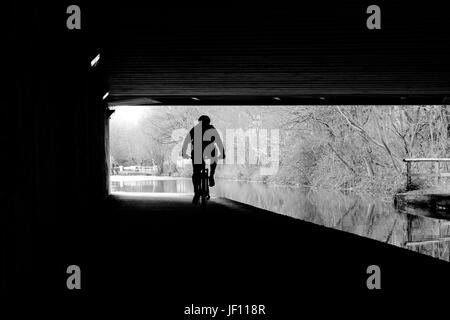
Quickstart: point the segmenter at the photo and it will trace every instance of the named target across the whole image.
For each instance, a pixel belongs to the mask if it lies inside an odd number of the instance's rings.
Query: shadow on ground
[[[182,315],[185,306],[192,304],[266,304],[270,306],[272,314],[297,313],[299,303],[308,309],[317,303],[321,305],[343,301],[354,303],[358,298],[369,304],[384,296],[389,304],[413,293],[432,292],[436,287],[449,288],[449,264],[417,253],[358,236],[305,222],[225,199],[212,199],[205,209],[190,203],[191,197],[184,195],[155,195],[149,196],[112,196],[95,211],[90,212],[98,218],[88,228],[80,226],[74,238],[62,228],[41,236],[35,260],[46,261],[45,265],[37,264],[41,277],[35,279],[35,288],[60,297],[83,297],[89,299],[109,297],[120,300],[145,298],[153,313]],[[82,270],[83,289],[77,292],[66,290],[66,267],[71,264],[79,264]],[[376,292],[366,289],[367,267],[375,264],[381,268],[382,292]]]

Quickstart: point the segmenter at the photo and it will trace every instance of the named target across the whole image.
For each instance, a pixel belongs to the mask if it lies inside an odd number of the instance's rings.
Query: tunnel
[[[207,107],[225,111],[229,108],[269,106],[275,110],[284,106],[409,105],[446,105],[450,96],[449,33],[445,10],[420,6],[385,5],[382,30],[369,33],[365,25],[367,3],[354,1],[322,5],[303,5],[298,9],[280,4],[249,6],[234,3],[167,5],[152,3],[92,3],[77,1],[81,14],[81,29],[69,29],[67,25],[69,1],[61,1],[57,4],[19,2],[6,6],[10,21],[7,28],[7,86],[2,114],[1,138],[3,151],[0,159],[4,182],[0,187],[2,238],[2,281],[12,294],[59,296],[63,298],[154,294],[152,306],[162,314],[168,310],[178,315],[186,304],[236,300],[245,303],[271,303],[274,315],[295,310],[296,295],[288,295],[287,291],[306,292],[312,301],[337,297],[343,288],[351,288],[353,297],[366,287],[366,269],[373,264],[380,264],[386,271],[383,282],[389,292],[397,293],[420,288],[428,289],[434,283],[448,284],[448,263],[367,238],[321,226],[227,198],[213,200],[207,209],[193,208],[187,199],[160,194],[149,197],[111,195],[110,126],[115,109],[130,105],[156,108]],[[71,265],[79,265],[83,273],[82,291],[66,290],[67,267]]]

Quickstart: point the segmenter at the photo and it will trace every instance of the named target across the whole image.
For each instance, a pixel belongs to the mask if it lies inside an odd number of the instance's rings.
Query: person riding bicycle
[[[225,159],[225,152],[222,140],[218,132],[215,127],[211,125],[210,117],[203,115],[198,118],[199,123],[192,128],[187,135],[184,141],[182,149],[182,154],[183,158],[190,158],[187,154],[187,149],[190,143],[191,145],[191,156],[193,168],[192,180],[194,188],[194,197],[192,202],[195,204],[199,201],[201,192],[200,188],[201,178],[200,176],[201,172],[206,167],[205,159],[210,159],[210,167],[209,186],[213,187],[215,185],[214,176],[218,160],[221,159]]]

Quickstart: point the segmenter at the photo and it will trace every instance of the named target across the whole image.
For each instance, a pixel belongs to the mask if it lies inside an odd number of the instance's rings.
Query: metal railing
[[[437,184],[439,184],[441,177],[450,177],[450,172],[441,172],[440,163],[443,162],[450,162],[450,158],[407,158],[402,160],[406,163],[406,173],[407,177],[406,188],[409,191],[412,183],[412,176],[423,176],[434,177]],[[430,174],[426,174],[422,173],[420,174],[416,173],[412,173],[411,163],[418,162],[434,163],[435,172]]]

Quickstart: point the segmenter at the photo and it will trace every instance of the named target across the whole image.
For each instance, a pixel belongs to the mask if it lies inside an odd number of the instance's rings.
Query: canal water
[[[304,187],[295,187],[266,184],[259,182],[251,182],[216,179],[216,186],[210,189],[211,197],[223,197],[250,205],[324,226],[366,237],[429,255],[450,262],[450,240],[445,240],[450,237],[450,221],[403,213],[396,210],[392,202],[367,195],[346,192],[321,190]],[[152,177],[148,176],[131,177],[111,176],[111,192],[170,193],[193,193],[191,178]]]

